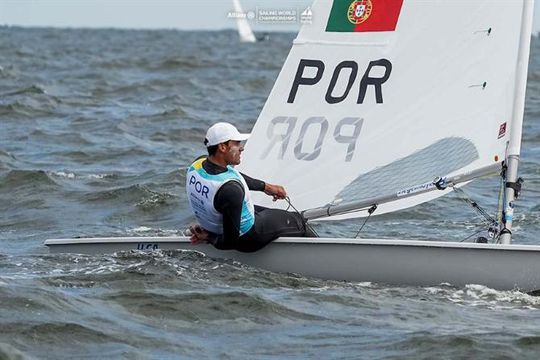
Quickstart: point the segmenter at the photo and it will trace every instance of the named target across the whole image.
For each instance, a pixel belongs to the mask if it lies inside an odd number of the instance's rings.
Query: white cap
[[[237,141],[243,141],[249,138],[250,134],[240,133],[235,126],[229,123],[224,122],[220,122],[215,124],[209,128],[206,134],[205,144],[207,147],[220,144],[230,140]]]

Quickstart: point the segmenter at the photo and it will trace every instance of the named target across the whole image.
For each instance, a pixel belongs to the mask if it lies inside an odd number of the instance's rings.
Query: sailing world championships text
[[[290,22],[295,23],[298,19],[298,15],[297,11],[293,9],[279,10],[275,10],[259,9],[257,13],[257,22]]]

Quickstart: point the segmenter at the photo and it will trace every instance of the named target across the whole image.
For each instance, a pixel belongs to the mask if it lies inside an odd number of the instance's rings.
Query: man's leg
[[[252,252],[260,249],[272,241],[281,236],[292,237],[301,237],[306,236],[306,227],[303,219],[300,214],[278,209],[273,209],[255,206],[255,224],[247,233],[242,236],[239,246],[237,250],[244,252]]]

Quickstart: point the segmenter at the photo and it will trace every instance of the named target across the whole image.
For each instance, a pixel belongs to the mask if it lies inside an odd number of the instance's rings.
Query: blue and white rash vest
[[[231,166],[227,166],[227,171],[219,174],[210,174],[206,172],[202,165],[205,158],[202,158],[195,161],[187,170],[186,183],[186,188],[189,202],[194,213],[201,226],[206,230],[216,234],[223,234],[223,215],[214,208],[214,198],[221,186],[230,181],[236,181],[240,183],[244,189],[244,195],[240,223],[240,235],[246,234],[254,223],[254,207],[250,197],[250,192],[247,184],[242,175]]]

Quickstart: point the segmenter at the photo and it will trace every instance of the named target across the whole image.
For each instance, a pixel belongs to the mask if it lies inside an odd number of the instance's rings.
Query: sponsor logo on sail
[[[427,191],[431,189],[436,186],[432,183],[434,182],[428,182],[430,183],[426,183],[413,186],[409,188],[398,191],[396,195],[399,197],[406,196],[417,193]]]
[[[373,6],[371,0],[362,0],[360,1],[353,1],[350,5],[348,9],[347,15],[348,19],[351,23],[356,25],[362,23],[368,19],[371,14]]]
[[[502,124],[501,124],[499,128],[498,139],[499,139],[505,136],[506,134],[506,126],[507,126],[506,122]]]

